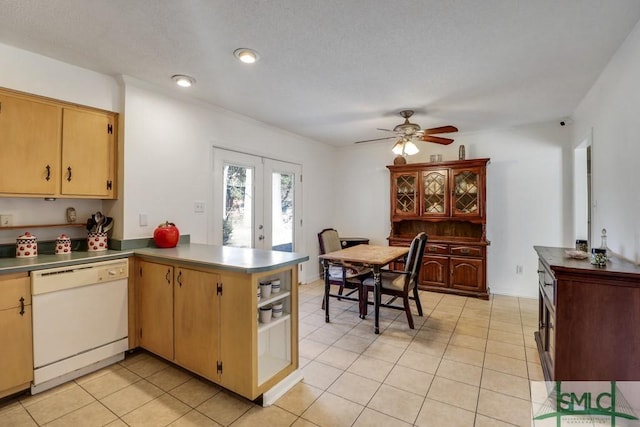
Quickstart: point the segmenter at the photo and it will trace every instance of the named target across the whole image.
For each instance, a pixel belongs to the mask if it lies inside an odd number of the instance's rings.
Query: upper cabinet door
[[[392,216],[398,216],[402,217],[411,216],[417,216],[419,211],[418,188],[418,172],[408,172],[406,173],[396,173],[392,174],[392,197],[391,204]]]
[[[442,170],[430,170],[422,172],[422,216],[449,216],[449,210],[448,170],[443,168]]]
[[[113,114],[94,111],[89,111],[70,109],[65,108],[63,112],[62,151],[62,184],[61,193],[65,195],[109,198],[113,196],[114,180],[113,176],[115,163],[114,118]]]
[[[482,178],[482,170],[478,167],[473,168],[459,169],[452,169],[452,184],[453,188],[452,201],[452,216],[480,217],[484,214],[481,212],[483,196],[481,192],[482,188],[481,182]]]
[[[55,194],[59,188],[60,166],[60,126],[61,109],[54,105],[30,100],[17,96],[0,93],[0,145],[2,152],[0,156],[0,193],[16,194],[49,195]]]

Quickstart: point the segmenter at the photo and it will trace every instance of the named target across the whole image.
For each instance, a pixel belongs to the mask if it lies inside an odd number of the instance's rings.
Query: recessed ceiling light
[[[259,58],[257,52],[251,49],[245,48],[239,48],[234,51],[234,56],[244,63],[249,63],[247,64],[255,63],[258,59]]]
[[[173,75],[172,78],[176,84],[182,87],[189,87],[195,84],[195,79],[192,77],[185,75]]]

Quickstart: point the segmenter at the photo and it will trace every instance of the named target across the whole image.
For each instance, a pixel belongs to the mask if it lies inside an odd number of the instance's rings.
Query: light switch
[[[145,213],[140,213],[139,216],[139,226],[144,227],[144,226],[148,226],[148,215]]]

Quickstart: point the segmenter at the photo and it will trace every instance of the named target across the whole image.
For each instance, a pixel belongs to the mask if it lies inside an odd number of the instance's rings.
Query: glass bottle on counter
[[[592,248],[591,259],[591,264],[598,266],[606,266],[608,258],[607,253],[607,242],[606,229],[602,228],[601,243],[600,248]]]

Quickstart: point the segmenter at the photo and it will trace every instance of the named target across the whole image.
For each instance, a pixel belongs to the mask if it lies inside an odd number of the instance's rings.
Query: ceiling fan
[[[459,130],[454,126],[450,125],[427,129],[423,129],[417,124],[409,122],[409,118],[414,114],[414,110],[403,110],[398,114],[406,120],[404,122],[394,127],[393,130],[377,128],[379,130],[394,133],[394,136],[358,141],[355,142],[356,144],[390,139],[399,138],[399,143],[406,143],[415,137],[422,141],[431,142],[443,145],[450,145],[454,140],[449,138],[433,136],[437,134],[457,132]]]

